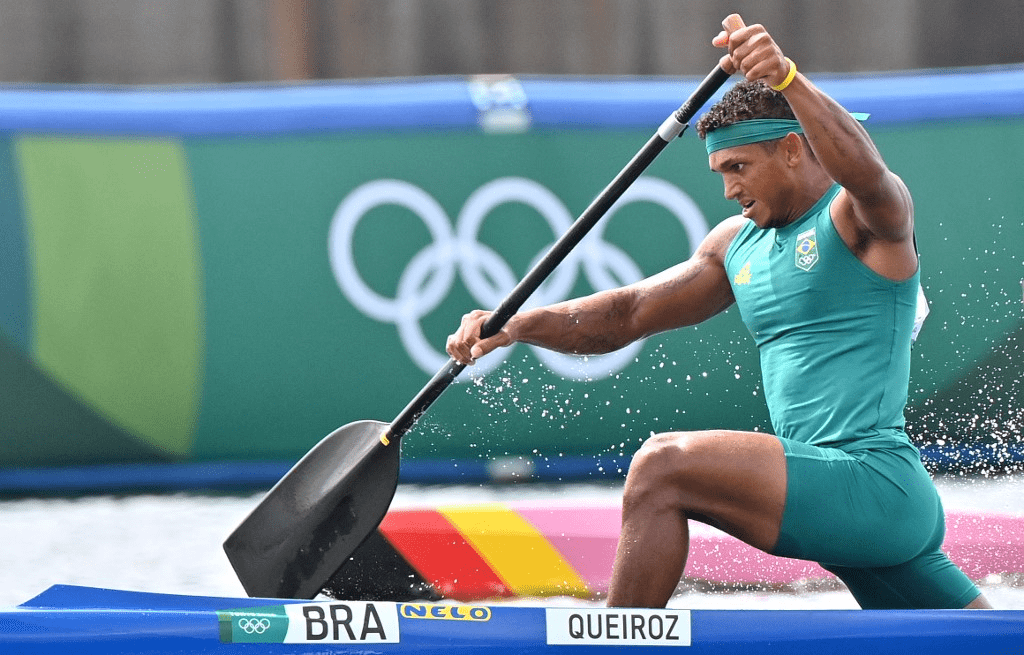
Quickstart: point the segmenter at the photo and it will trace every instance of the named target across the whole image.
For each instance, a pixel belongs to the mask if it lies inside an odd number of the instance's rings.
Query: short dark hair
[[[795,116],[788,102],[782,93],[774,90],[761,80],[753,81],[744,80],[738,83],[732,88],[706,113],[700,118],[696,125],[698,136],[703,140],[708,132],[742,121],[754,119],[790,119],[795,120]]]

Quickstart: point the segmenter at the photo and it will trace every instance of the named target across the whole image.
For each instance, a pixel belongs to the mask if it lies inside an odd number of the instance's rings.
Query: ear
[[[805,143],[802,137],[796,133],[791,132],[783,138],[781,143],[786,159],[788,165],[796,167],[807,154]]]

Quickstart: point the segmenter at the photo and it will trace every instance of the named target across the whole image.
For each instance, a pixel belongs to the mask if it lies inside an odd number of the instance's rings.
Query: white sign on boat
[[[691,642],[689,610],[663,609],[579,608],[545,608],[547,641],[549,645],[689,646]]]

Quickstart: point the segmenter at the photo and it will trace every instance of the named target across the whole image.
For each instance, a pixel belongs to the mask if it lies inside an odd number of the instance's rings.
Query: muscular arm
[[[722,311],[734,301],[724,266],[725,253],[744,219],[737,217],[722,223],[712,230],[689,260],[649,278],[627,286],[523,312],[514,316],[498,334],[486,340],[479,340],[480,327],[490,313],[478,311],[466,315],[458,331],[449,338],[447,348],[450,355],[462,363],[469,363],[495,349],[518,341],[572,354],[603,354],[655,333],[698,323]]]
[[[844,188],[832,208],[836,228],[857,256],[874,270],[890,278],[901,279],[913,274],[918,265],[913,243],[913,204],[910,194],[901,179],[889,170],[869,135],[849,113],[798,72],[791,83],[782,91],[800,123],[813,154],[829,177]],[[787,78],[790,68],[780,49],[761,25],[753,25],[725,31],[714,40],[715,45],[729,48],[729,53],[720,61],[726,71],[740,70],[748,80],[762,79],[770,85],[778,86]]]
[[[854,219],[878,239],[895,242],[911,238],[913,227],[913,207],[909,192],[902,181],[889,170],[878,150],[863,127],[842,107],[798,73],[791,85],[783,91],[799,121],[814,154],[830,177],[845,189]]]

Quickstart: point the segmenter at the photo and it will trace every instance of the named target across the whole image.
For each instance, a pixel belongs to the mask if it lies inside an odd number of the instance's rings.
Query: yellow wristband
[[[789,63],[790,67],[788,74],[782,83],[776,86],[774,84],[771,88],[776,91],[782,91],[789,86],[796,76],[797,70],[797,66],[790,58],[786,57],[785,60]]]

